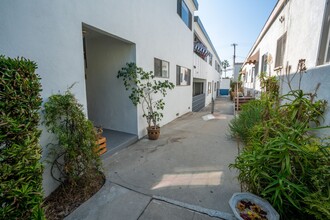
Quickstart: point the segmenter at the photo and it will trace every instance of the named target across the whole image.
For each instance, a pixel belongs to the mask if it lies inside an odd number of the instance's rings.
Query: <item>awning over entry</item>
[[[254,64],[259,61],[259,49],[258,51],[248,58],[248,59],[247,63],[252,64]]]
[[[200,42],[195,42],[194,47],[194,51],[198,53],[204,57],[206,57],[208,54],[209,56],[209,52],[205,46]]]

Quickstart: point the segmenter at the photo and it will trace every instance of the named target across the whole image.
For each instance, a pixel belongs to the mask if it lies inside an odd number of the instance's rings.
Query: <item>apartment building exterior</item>
[[[194,61],[193,72],[193,98],[192,111],[198,111],[207,105],[212,101],[212,98],[215,99],[217,95],[219,89],[221,73],[221,69],[220,64],[221,62],[216,50],[215,49],[210,38],[207,33],[199,17],[195,15],[194,20],[194,53],[193,57]]]
[[[164,117],[161,126],[192,110],[192,100],[193,86],[192,73],[194,69],[194,44],[195,28],[194,13],[198,8],[198,0],[177,0],[165,1],[161,0],[145,1],[114,0],[102,1],[82,1],[78,0],[64,1],[48,1],[37,0],[32,2],[15,0],[4,2],[0,8],[0,53],[6,56],[13,57],[22,56],[37,62],[38,66],[37,72],[41,77],[43,101],[47,101],[48,97],[59,92],[63,93],[73,84],[72,91],[78,100],[84,107],[86,115],[95,125],[100,125],[104,128],[133,134],[141,138],[146,134],[146,125],[141,106],[134,106],[131,102],[121,80],[116,77],[118,71],[129,62],[134,62],[140,67],[147,71],[153,71],[158,80],[168,80],[176,85],[174,89],[168,92],[165,101]],[[58,186],[50,176],[49,168],[46,164],[43,182],[45,194],[49,194]],[[40,142],[43,148],[43,158],[48,154],[46,145],[54,139],[41,125],[43,131]],[[216,79],[205,75],[204,79],[208,82],[216,82]],[[219,60],[214,49],[211,53]],[[214,58],[212,67],[214,68]]]
[[[298,0],[279,0],[269,17],[256,41],[250,51],[243,65],[242,72],[242,79],[245,90],[245,95],[259,96],[261,91],[259,74],[263,72],[268,76],[278,76],[280,82],[281,94],[286,94],[289,90],[288,82],[290,81],[293,89],[298,89],[300,83],[300,88],[307,92],[314,92],[316,87],[320,83],[317,98],[330,101],[330,95],[329,91],[330,85],[330,52],[329,47],[330,43],[330,4],[329,0],[306,0],[302,1]],[[302,80],[300,81],[296,73],[299,71],[298,64],[302,64],[307,70],[302,75]],[[330,115],[328,110],[324,122],[325,126],[330,124]]]

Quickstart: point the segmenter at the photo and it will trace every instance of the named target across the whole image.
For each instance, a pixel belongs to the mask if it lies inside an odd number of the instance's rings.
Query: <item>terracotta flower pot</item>
[[[157,140],[159,138],[160,134],[160,127],[156,126],[158,127],[154,127],[152,126],[147,128],[148,134],[149,139],[152,140]]]

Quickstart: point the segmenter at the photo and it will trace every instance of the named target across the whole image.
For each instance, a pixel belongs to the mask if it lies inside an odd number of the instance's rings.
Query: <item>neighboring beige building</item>
[[[302,75],[301,88],[306,92],[313,92],[319,82],[320,84],[317,98],[330,101],[330,8],[330,0],[279,0],[270,15],[257,39],[250,51],[243,65],[243,75],[242,79],[245,90],[245,96],[248,93],[254,96],[259,96],[261,91],[259,78],[260,73],[264,72],[269,76],[278,76],[281,84],[281,94],[288,93],[288,79],[291,79],[297,71],[299,60],[305,60],[304,63],[308,71]],[[299,81],[299,77],[295,77],[291,83],[294,89],[298,89]],[[324,125],[330,125],[330,110],[326,115]]]

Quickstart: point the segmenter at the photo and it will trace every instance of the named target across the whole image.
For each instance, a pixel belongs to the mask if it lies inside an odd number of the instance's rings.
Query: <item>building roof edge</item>
[[[194,21],[198,24],[202,31],[208,41],[208,42],[211,46],[216,56],[221,63],[221,60],[218,55],[216,49],[215,49],[213,44],[204,27],[199,17],[200,16],[194,16]]]

